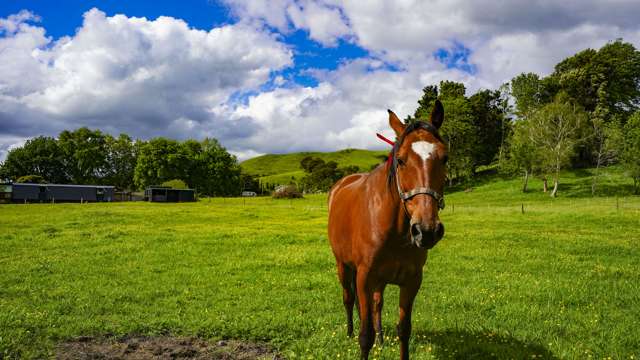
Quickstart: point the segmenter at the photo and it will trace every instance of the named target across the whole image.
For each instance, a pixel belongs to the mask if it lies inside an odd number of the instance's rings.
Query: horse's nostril
[[[410,228],[412,238],[414,243],[419,245],[422,239],[422,232],[419,224],[417,223],[411,225],[411,230]]]

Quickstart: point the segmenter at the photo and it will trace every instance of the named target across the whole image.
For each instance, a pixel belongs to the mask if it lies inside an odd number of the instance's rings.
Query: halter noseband
[[[412,132],[419,129],[423,129],[429,132],[442,142],[442,140],[436,128],[430,123],[419,121],[409,124],[402,135],[394,145],[392,152],[392,161],[389,176],[389,182],[392,178],[395,180],[399,196],[408,215],[406,207],[406,201],[417,195],[422,194],[428,195],[432,197],[437,201],[439,210],[445,209],[445,203],[444,196],[431,188],[425,187],[420,187],[412,189],[406,192],[403,192],[400,185],[400,181],[397,169],[398,167],[397,153],[402,143],[407,135]]]

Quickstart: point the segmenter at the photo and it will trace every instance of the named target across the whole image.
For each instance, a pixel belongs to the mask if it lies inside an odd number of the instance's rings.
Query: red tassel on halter
[[[394,146],[395,143],[382,135],[378,133],[376,133],[376,136],[380,139],[386,142],[392,146]]]
[[[384,141],[392,146],[394,146],[395,143],[382,135],[378,133],[376,133],[376,136],[380,139]],[[392,159],[391,153],[390,153],[387,160],[387,164],[391,164],[390,163]]]

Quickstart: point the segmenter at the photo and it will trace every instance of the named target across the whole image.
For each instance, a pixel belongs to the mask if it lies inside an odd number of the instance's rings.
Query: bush
[[[174,179],[172,180],[166,181],[161,184],[161,186],[167,187],[171,187],[173,189],[188,189],[188,185],[182,180],[178,179]]]
[[[27,175],[19,177],[16,181],[16,183],[26,183],[43,184],[47,182],[42,176],[36,175]]]
[[[275,189],[272,194],[273,199],[274,198],[301,198],[303,197],[301,192],[299,191],[295,185],[283,185],[285,186],[280,186]]]

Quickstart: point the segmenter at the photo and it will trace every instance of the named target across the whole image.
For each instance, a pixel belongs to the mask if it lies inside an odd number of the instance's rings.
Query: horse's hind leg
[[[382,327],[381,318],[381,314],[383,307],[383,297],[385,285],[384,284],[381,288],[376,290],[373,295],[373,317],[375,330],[377,335],[377,339],[380,345],[382,345],[384,341],[384,337]]]
[[[346,312],[347,318],[347,334],[350,338],[353,334],[353,309],[355,301],[355,271],[344,264],[345,263],[338,262],[337,265],[338,270],[338,274],[341,284],[343,288],[343,301]]]

